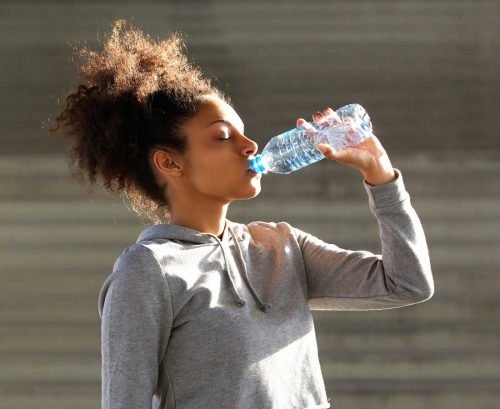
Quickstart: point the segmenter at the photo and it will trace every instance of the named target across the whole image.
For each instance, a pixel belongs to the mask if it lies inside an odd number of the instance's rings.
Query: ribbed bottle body
[[[264,148],[261,154],[256,156],[250,163],[250,169],[259,173],[265,173],[270,172],[282,174],[286,174],[321,160],[325,156],[315,147],[320,143],[326,143],[332,146],[336,151],[349,146],[356,145],[368,139],[372,134],[372,127],[369,115],[360,104],[350,104],[340,108],[336,112],[342,122],[329,125],[319,126],[311,122],[308,127],[297,127],[272,138]]]

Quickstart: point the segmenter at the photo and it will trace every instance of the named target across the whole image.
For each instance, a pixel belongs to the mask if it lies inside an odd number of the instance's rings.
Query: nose
[[[242,154],[246,156],[255,155],[258,149],[258,144],[254,141],[248,138],[245,137],[244,146],[242,149]]]

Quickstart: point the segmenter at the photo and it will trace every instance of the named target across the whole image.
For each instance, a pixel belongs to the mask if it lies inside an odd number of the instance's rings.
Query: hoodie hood
[[[201,232],[180,225],[172,224],[158,224],[152,225],[144,229],[140,234],[136,242],[146,241],[158,239],[166,239],[181,243],[188,245],[195,244],[212,244],[219,247],[222,253],[224,261],[224,272],[228,277],[233,295],[235,299],[235,303],[243,307],[247,302],[239,293],[233,279],[233,274],[238,272],[231,272],[230,264],[227,258],[232,257],[232,253],[230,249],[230,243],[233,243],[236,251],[236,255],[240,263],[243,268],[241,274],[256,302],[261,310],[266,312],[272,308],[272,304],[263,302],[257,293],[248,276],[246,264],[242,252],[239,241],[243,241],[243,237],[238,237],[237,229],[238,225],[226,219],[225,225],[221,239],[214,234]]]

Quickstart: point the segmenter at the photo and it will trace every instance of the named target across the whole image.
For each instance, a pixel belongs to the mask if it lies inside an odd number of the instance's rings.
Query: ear
[[[162,150],[156,150],[153,155],[152,160],[153,164],[156,169],[156,171],[162,174],[175,177],[183,175],[183,166],[184,162],[180,154],[172,151]]]

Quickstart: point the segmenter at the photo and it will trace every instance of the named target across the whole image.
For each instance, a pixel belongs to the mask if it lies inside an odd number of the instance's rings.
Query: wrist
[[[397,178],[397,174],[392,167],[390,170],[386,170],[382,172],[368,173],[363,173],[363,177],[368,184],[375,186],[381,185],[389,183],[393,181]]]
[[[385,151],[374,159],[371,160],[368,165],[360,170],[366,182],[371,185],[382,185],[390,182],[396,179],[397,176],[395,172],[391,162]]]

